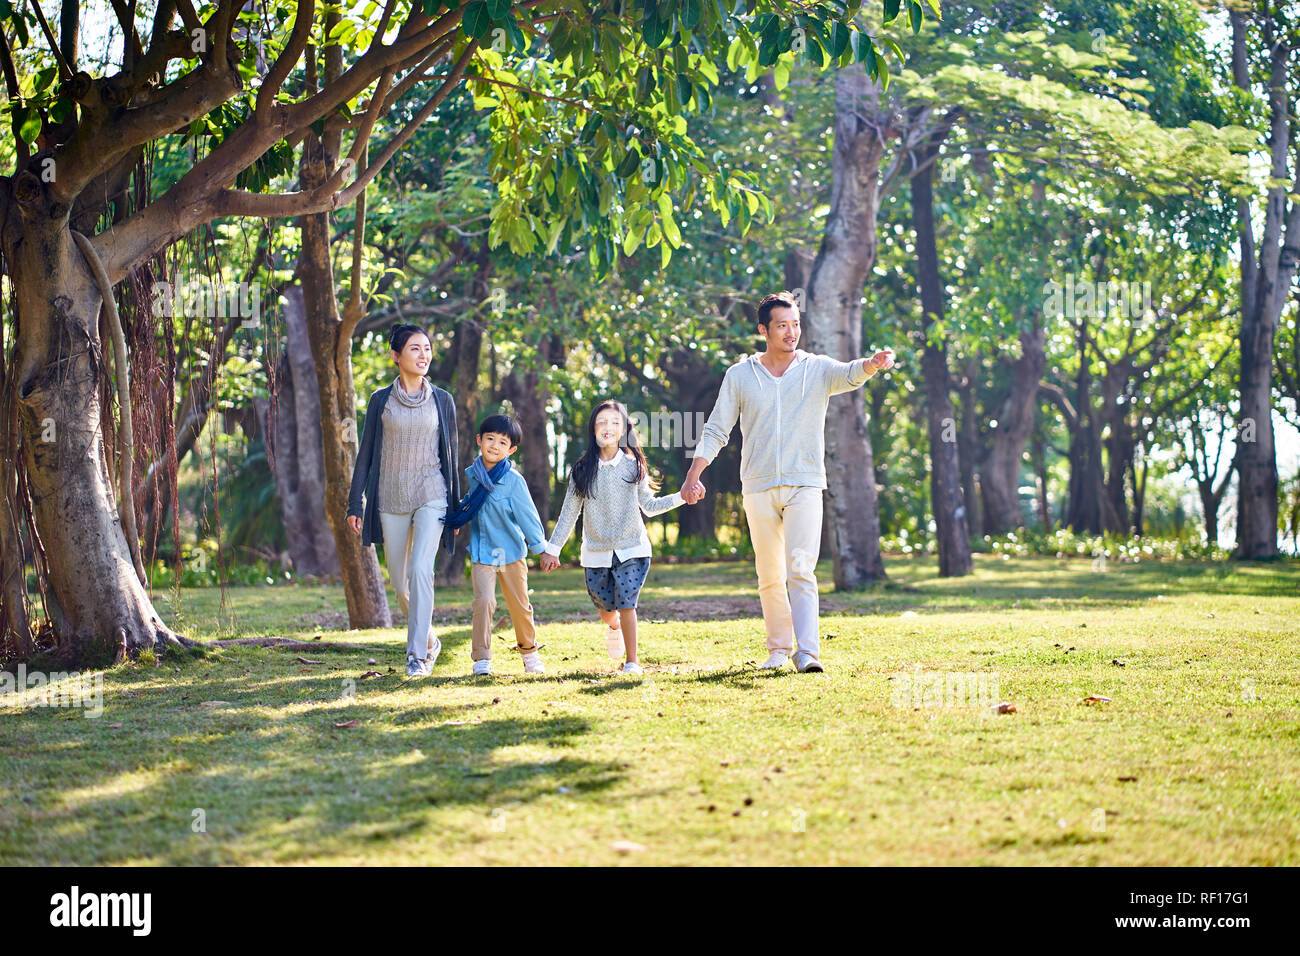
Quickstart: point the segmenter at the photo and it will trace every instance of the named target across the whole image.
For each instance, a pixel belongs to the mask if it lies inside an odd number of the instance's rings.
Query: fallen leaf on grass
[[[206,709],[213,709],[221,707],[231,706],[230,702],[221,700],[212,700],[200,702],[199,706]]]
[[[361,675],[360,679],[364,680],[373,677],[379,677],[383,676],[380,672],[376,671],[368,671]]]
[[[611,849],[620,854],[627,854],[635,852],[642,852],[647,848],[642,845],[632,841],[622,840],[611,843]]]
[[[1116,658],[1117,659],[1112,659],[1111,664],[1117,666],[1121,666],[1121,667],[1125,666],[1125,662],[1121,660]]]
[[[117,729],[122,727],[124,725],[120,722],[112,723],[107,726],[111,729]]]
[[[1000,702],[992,707],[993,711],[997,714],[1009,714],[1018,712],[1016,705],[1009,702]]]
[[[354,719],[344,722],[336,722],[332,725],[336,728],[341,729],[356,727],[360,724],[359,719]]]
[[[323,664],[325,661],[307,659],[301,656],[299,656],[295,659],[300,663],[307,665],[316,665]]]
[[[1111,698],[1103,696],[1091,695],[1080,699],[1080,702],[1087,704],[1111,702]]]

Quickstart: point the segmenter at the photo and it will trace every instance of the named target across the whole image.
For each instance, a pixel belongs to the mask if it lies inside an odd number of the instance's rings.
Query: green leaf
[[[493,20],[500,21],[504,19],[511,6],[512,0],[486,0],[489,14]]]
[[[485,0],[475,0],[465,7],[462,19],[462,25],[466,34],[475,39],[481,39],[486,35],[491,23],[491,18]]]
[[[0,20],[9,18],[13,11],[13,9],[10,0],[0,0]]]
[[[28,144],[33,144],[41,132],[42,122],[39,112],[36,108],[28,106],[15,110],[15,115],[18,120],[19,126],[18,132],[21,139]]]
[[[852,38],[852,45],[855,61],[860,62],[867,63],[870,71],[870,61],[874,59],[874,48],[869,37],[864,33],[858,32],[854,32]]]
[[[426,16],[435,16],[442,5],[442,0],[423,0],[423,11]]]
[[[639,246],[644,234],[644,229],[634,227],[630,229],[623,243],[623,251],[624,255],[629,257],[633,255]]]
[[[647,46],[652,49],[659,47],[667,36],[669,31],[670,22],[662,22],[655,18],[644,22],[642,26],[642,37]]]
[[[938,0],[926,0],[927,5],[931,8],[937,19],[942,20],[942,14]]]
[[[830,54],[832,59],[838,59],[844,52],[850,42],[850,31],[845,23],[837,21],[832,25],[830,35],[831,43]]]
[[[687,76],[679,74],[676,78],[677,95],[680,103],[684,105],[689,103],[692,95],[692,85],[690,80]]]
[[[71,99],[64,97],[56,100],[50,108],[49,112],[51,120],[57,123],[61,123],[67,120],[69,116],[73,114],[74,109],[74,105]]]
[[[681,24],[683,28],[689,31],[694,29],[699,20],[703,10],[703,5],[702,0],[685,0],[679,15]]]
[[[898,15],[900,8],[901,0],[885,0],[884,5],[884,21],[886,24],[890,22]]]
[[[624,158],[615,171],[617,176],[621,179],[626,179],[633,175],[638,169],[642,158],[637,150],[633,148],[629,148]]]
[[[913,34],[918,33],[921,27],[923,19],[923,13],[920,4],[917,0],[909,0],[909,18]]]
[[[55,66],[50,66],[37,72],[34,88],[34,92],[38,95],[44,91],[52,82],[56,76],[58,68]]]
[[[822,67],[825,61],[823,52],[820,44],[815,37],[809,36],[808,38],[805,52],[808,59],[812,64],[818,67]]]

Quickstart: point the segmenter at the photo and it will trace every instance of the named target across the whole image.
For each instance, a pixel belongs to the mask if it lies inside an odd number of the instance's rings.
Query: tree
[[[1255,242],[1252,202],[1244,198],[1239,201],[1242,316],[1240,330],[1240,380],[1238,451],[1235,460],[1238,477],[1237,541],[1235,554],[1242,559],[1272,558],[1277,555],[1279,486],[1273,420],[1274,344],[1282,312],[1289,300],[1300,252],[1300,202],[1293,200],[1300,163],[1290,157],[1294,148],[1292,122],[1295,111],[1295,53],[1300,47],[1296,37],[1297,26],[1278,5],[1252,2],[1229,9],[1232,37],[1232,81],[1246,95],[1261,83],[1266,90],[1269,175],[1262,234]]]

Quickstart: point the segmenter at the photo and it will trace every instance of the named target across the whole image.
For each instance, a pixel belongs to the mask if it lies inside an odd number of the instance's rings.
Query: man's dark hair
[[[785,291],[767,295],[759,302],[757,324],[766,328],[770,325],[772,311],[777,308],[790,308],[799,311],[792,293]]]
[[[489,433],[505,435],[510,439],[511,446],[518,446],[522,438],[522,429],[519,423],[514,417],[503,414],[493,414],[485,418],[478,429],[478,435],[482,436]]]
[[[416,334],[422,334],[431,339],[426,330],[415,324],[394,324],[391,330],[389,343],[392,351],[400,353],[409,339]]]

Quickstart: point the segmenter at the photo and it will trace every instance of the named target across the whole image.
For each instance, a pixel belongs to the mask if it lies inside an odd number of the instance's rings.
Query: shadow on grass
[[[625,763],[579,759],[569,753],[594,726],[583,716],[493,717],[495,700],[447,704],[398,696],[405,678],[395,674],[356,683],[362,700],[341,698],[341,683],[356,667],[302,675],[283,661],[256,668],[266,650],[255,649],[246,658],[194,664],[181,669],[197,686],[166,689],[139,686],[140,669],[109,671],[104,680],[105,715],[97,720],[41,707],[0,715],[0,749],[14,761],[40,760],[34,771],[0,786],[5,802],[21,811],[0,820],[0,861],[26,861],[32,833],[40,833],[40,862],[117,864],[146,859],[175,863],[227,862],[233,859],[273,862],[305,861],[411,835],[439,825],[430,808],[470,808],[480,813],[486,837],[494,807],[519,808],[564,786],[571,792],[600,793],[622,779]],[[543,756],[502,753],[522,745],[545,749]],[[228,673],[243,664],[259,670],[256,679]],[[206,832],[193,833],[190,820],[201,810]],[[226,701],[224,705],[203,709],[202,701]],[[227,674],[203,673],[219,665]]]

